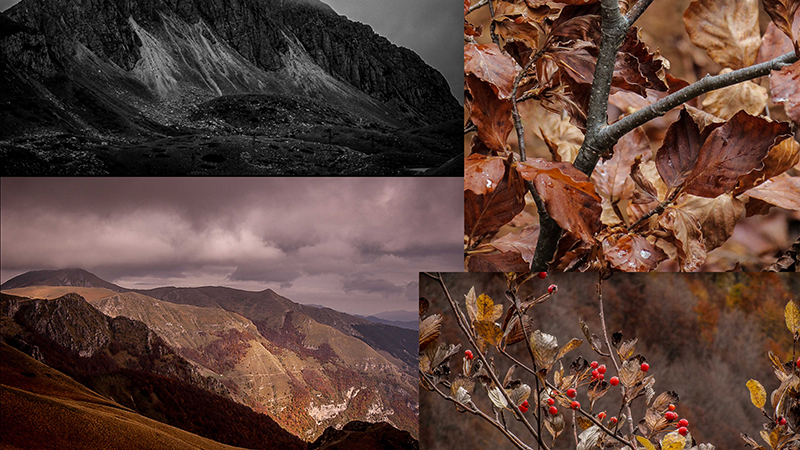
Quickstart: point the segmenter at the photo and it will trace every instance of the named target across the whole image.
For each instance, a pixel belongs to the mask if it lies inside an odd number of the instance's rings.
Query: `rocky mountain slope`
[[[155,173],[232,174],[293,172],[325,168],[339,174],[374,174],[442,164],[457,153],[451,131],[459,127],[460,108],[441,75],[409,50],[394,46],[365,25],[351,22],[316,0],[243,0],[233,3],[216,0],[115,0],[107,2],[48,0],[24,0],[6,12],[4,31],[0,37],[0,78],[6,87],[1,95],[3,121],[11,125],[0,131],[0,153],[12,163],[4,171],[19,174],[58,170],[68,173]],[[369,149],[354,147],[353,141],[371,141]],[[224,109],[209,101],[224,98]],[[257,116],[253,114],[253,104],[259,104]],[[47,169],[55,161],[62,167]],[[398,136],[405,145],[391,141]]]
[[[213,450],[225,450],[239,448],[222,444],[145,417],[92,391],[65,375],[35,360],[4,343],[0,343],[0,406],[3,418],[3,447],[18,449],[60,449],[67,448],[137,450],[175,450],[189,448]]]
[[[3,291],[17,295],[32,295],[51,298],[70,289],[79,289],[100,312],[112,317],[128,317],[144,323],[161,339],[195,367],[199,373],[225,386],[230,397],[272,417],[284,428],[306,440],[314,440],[328,427],[341,427],[353,420],[384,421],[418,435],[418,389],[413,373],[417,361],[407,358],[416,345],[416,332],[378,324],[326,308],[316,308],[297,304],[271,291],[250,292],[218,287],[192,288],[162,288],[146,291],[114,292],[106,289],[35,285]],[[70,284],[69,276],[49,278]],[[13,279],[0,287],[24,284]]]
[[[270,418],[232,400],[229,390],[215,378],[203,376],[196,367],[178,354],[142,322],[123,317],[111,318],[101,313],[75,293],[48,300],[32,299],[0,294],[0,336],[3,341],[73,378],[85,386],[111,400],[144,416],[223,443],[254,448],[275,448],[302,449],[305,445],[301,440],[284,430]]]

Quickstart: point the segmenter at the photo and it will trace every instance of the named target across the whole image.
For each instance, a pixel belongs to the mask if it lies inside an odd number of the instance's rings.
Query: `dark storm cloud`
[[[27,270],[51,268],[82,267],[120,285],[133,284],[137,286],[219,284],[254,290],[280,286],[291,299],[315,303],[340,302],[339,309],[356,308],[359,301],[377,308],[372,299],[381,287],[395,299],[417,296],[408,294],[408,283],[416,279],[418,270],[461,271],[463,214],[460,197],[463,186],[462,179],[345,179],[261,179],[190,178],[16,179],[0,179],[1,226],[0,255],[2,281]],[[357,274],[372,274],[368,279],[357,279]]]

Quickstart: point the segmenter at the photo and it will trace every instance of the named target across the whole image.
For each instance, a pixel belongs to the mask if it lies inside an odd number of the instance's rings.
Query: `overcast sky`
[[[417,311],[419,270],[463,271],[463,241],[462,180],[458,178],[340,178],[336,179],[272,178],[140,178],[70,179],[3,178],[0,182],[0,281],[30,270],[81,267],[117,285],[130,288],[219,285],[257,291],[269,288],[297,302],[319,304],[342,311],[364,315],[393,310]]]
[[[428,64],[440,71],[447,79],[453,93],[463,103],[463,6],[452,0],[321,0],[333,8],[336,12],[354,20],[370,25],[374,31],[388,39],[393,43],[414,50]],[[0,12],[19,2],[19,0],[0,0]]]

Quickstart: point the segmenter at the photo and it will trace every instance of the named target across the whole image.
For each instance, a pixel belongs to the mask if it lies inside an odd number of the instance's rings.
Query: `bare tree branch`
[[[654,0],[640,0],[626,13],[625,18],[629,27],[633,25],[636,21],[644,12],[650,5]]]

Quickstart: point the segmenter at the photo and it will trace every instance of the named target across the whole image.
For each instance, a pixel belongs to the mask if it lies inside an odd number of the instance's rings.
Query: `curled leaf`
[[[555,359],[559,359],[569,352],[579,347],[584,342],[581,340],[576,338],[572,338],[569,342],[560,349]]]
[[[758,19],[758,0],[698,0],[691,3],[683,15],[684,24],[692,42],[697,46],[704,49],[713,60],[723,66],[733,69],[737,69],[749,66],[754,63],[761,41]]]
[[[535,359],[538,366],[549,370],[555,361],[558,353],[558,343],[556,337],[542,332],[539,330],[535,330],[530,339],[531,348]]]
[[[800,310],[794,301],[790,300],[787,304],[785,308],[785,320],[787,328],[794,334],[797,334],[800,330]]]
[[[661,444],[661,450],[682,450],[686,445],[686,438],[678,433],[676,432],[672,432],[663,437]]]
[[[494,406],[500,409],[504,409],[508,407],[508,403],[501,391],[499,387],[495,386],[488,390],[488,395],[490,399]]]
[[[427,346],[436,340],[439,336],[441,332],[442,316],[438,314],[433,314],[421,322],[419,326],[419,346],[420,350],[424,350]]]

